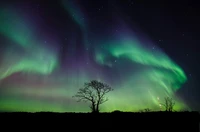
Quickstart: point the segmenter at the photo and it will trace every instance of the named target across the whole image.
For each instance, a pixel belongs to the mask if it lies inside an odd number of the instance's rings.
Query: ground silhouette
[[[62,113],[46,112],[28,113],[24,112],[6,113],[1,113],[0,116],[1,120],[3,120],[3,123],[1,123],[1,126],[5,126],[3,124],[9,124],[15,123],[13,124],[19,123],[24,125],[24,122],[27,123],[33,127],[37,127],[38,125],[42,125],[41,127],[47,126],[52,127],[60,126],[65,127],[66,131],[71,127],[74,131],[78,130],[86,131],[103,131],[107,130],[118,131],[118,130],[123,131],[133,131],[137,132],[144,131],[160,131],[158,132],[166,131],[170,132],[174,131],[178,132],[180,131],[199,132],[199,122],[200,116],[198,112],[134,112],[123,112],[118,110],[108,113],[100,113],[96,114],[92,113]]]

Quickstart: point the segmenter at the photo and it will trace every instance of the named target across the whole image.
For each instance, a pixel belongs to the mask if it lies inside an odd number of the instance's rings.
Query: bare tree
[[[165,100],[166,101],[162,104],[160,104],[164,106],[166,111],[171,112],[173,111],[173,108],[175,104],[175,102],[172,98],[166,97]]]
[[[151,109],[147,108],[143,109],[138,111],[141,112],[143,113],[144,112],[151,112]]]
[[[95,113],[99,113],[99,106],[109,100],[105,97],[106,93],[107,93],[113,90],[110,86],[106,84],[96,80],[93,80],[89,82],[84,84],[84,87],[79,89],[79,91],[72,97],[74,97],[78,98],[78,102],[82,101],[87,102],[89,101],[91,103],[90,106],[92,112]]]
[[[151,109],[147,108],[143,110],[146,112],[151,112]]]

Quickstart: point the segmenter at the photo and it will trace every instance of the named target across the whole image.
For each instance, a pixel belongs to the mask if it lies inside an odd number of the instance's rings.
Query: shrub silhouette
[[[123,112],[119,110],[115,110],[110,113],[121,113]]]

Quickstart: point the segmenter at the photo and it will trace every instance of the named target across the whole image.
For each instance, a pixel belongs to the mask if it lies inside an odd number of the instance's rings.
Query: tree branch
[[[84,83],[84,87],[79,89],[79,90],[75,96],[72,97],[76,97],[80,100],[77,101],[85,101],[85,102],[89,101],[93,104],[90,105],[91,110],[95,112],[98,112],[99,110],[99,105],[106,102],[107,100],[108,102],[108,98],[106,98],[104,97],[106,93],[107,93],[113,90],[110,86],[101,82],[95,81],[97,80],[93,80],[88,83]]]

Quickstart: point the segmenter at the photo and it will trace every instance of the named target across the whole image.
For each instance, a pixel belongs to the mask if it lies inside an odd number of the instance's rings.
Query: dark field
[[[135,113],[123,112],[101,113],[97,114],[87,113],[57,113],[47,112],[29,113],[22,112],[18,113],[0,113],[0,117],[3,121],[0,126],[6,127],[2,124],[16,124],[20,130],[26,126],[29,128],[45,128],[49,129],[56,128],[56,132],[57,130],[63,128],[67,131],[70,129],[70,132],[78,130],[85,131],[104,131],[110,129],[113,131],[119,130],[123,132],[126,131],[133,131],[137,132],[144,131],[161,131],[159,132],[168,131],[173,131],[180,132],[184,131],[191,132],[199,132],[199,126],[200,116],[198,112],[153,112]]]

